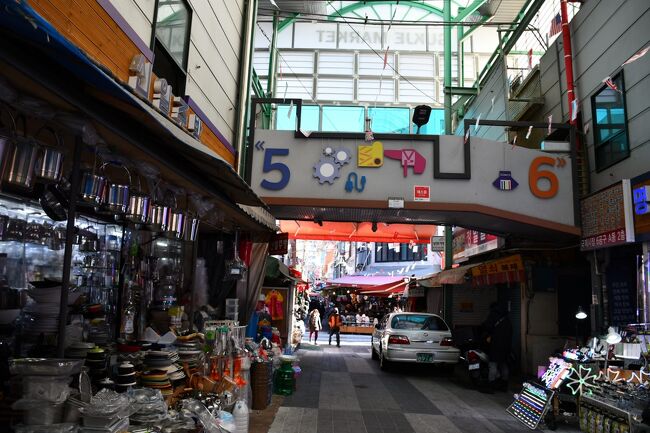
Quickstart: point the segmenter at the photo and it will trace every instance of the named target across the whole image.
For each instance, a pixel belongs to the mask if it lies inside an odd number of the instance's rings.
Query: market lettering
[[[363,42],[359,36],[356,32],[340,31],[338,39],[340,43],[358,43]],[[362,38],[369,43],[380,44],[381,42],[381,32],[363,32],[361,35]]]
[[[331,43],[335,42],[336,35],[336,31],[334,30],[317,30],[319,42],[324,43]]]

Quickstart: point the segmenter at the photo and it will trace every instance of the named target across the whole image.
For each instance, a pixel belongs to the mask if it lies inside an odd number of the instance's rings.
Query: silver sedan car
[[[401,313],[389,313],[382,318],[376,326],[372,336],[371,344],[372,358],[380,360],[380,368],[386,369],[391,362],[404,362],[437,364],[451,369],[459,360],[459,349],[455,347],[451,332],[448,326],[442,318],[434,314],[422,313]]]

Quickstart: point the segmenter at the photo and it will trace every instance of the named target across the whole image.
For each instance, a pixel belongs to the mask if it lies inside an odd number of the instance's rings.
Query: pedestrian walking
[[[336,334],[337,347],[340,347],[340,327],[342,323],[341,317],[339,314],[338,308],[335,308],[330,316],[328,321],[329,329],[329,346],[332,342],[332,336]]]
[[[309,337],[309,341],[311,344],[312,336],[315,335],[314,344],[317,345],[318,333],[322,328],[321,318],[319,310],[315,307],[309,314],[308,319],[310,335]]]

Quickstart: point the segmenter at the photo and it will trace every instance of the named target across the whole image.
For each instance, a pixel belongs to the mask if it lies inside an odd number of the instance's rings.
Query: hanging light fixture
[[[608,330],[608,334],[606,338],[606,342],[611,345],[617,344],[621,342],[622,338],[620,334],[616,332],[614,328],[609,326]]]
[[[579,306],[577,311],[575,315],[575,318],[579,320],[583,320],[587,318],[588,316],[581,306]]]

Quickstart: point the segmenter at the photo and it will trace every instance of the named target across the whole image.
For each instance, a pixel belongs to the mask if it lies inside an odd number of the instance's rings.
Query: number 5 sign
[[[563,167],[566,163],[564,159],[548,157],[549,156],[541,156],[534,159],[531,164],[529,170],[529,187],[532,194],[536,197],[543,199],[549,199],[555,197],[559,190],[559,181],[556,175],[552,171],[546,170],[540,170],[540,167],[546,165],[553,167],[557,165],[559,167]],[[542,189],[538,186],[541,179],[545,179],[549,185],[546,189]]]

